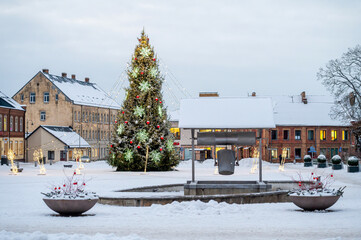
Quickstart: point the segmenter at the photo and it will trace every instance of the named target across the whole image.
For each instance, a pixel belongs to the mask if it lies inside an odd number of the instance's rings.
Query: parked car
[[[82,162],[90,162],[90,160],[89,156],[82,156],[81,159]]]

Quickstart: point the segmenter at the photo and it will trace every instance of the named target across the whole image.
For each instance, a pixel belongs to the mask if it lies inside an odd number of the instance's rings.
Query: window
[[[332,141],[336,141],[337,139],[337,130],[331,130],[331,139]]]
[[[325,155],[326,155],[327,151],[327,148],[320,148],[320,154]]]
[[[23,155],[23,149],[24,145],[23,147],[23,141],[20,141],[19,144],[19,155]]]
[[[301,148],[295,148],[295,159],[301,159]]]
[[[58,94],[55,94],[55,101],[58,101],[59,99],[59,98]]]
[[[40,114],[40,121],[45,121],[46,119],[46,112],[45,111],[41,111]]]
[[[49,92],[44,92],[44,96],[43,97],[44,103],[48,103],[49,101]]]
[[[290,157],[290,148],[286,148],[286,158],[289,159]]]
[[[349,139],[348,132],[347,130],[343,130],[342,133],[342,140],[344,140],[345,141]]]
[[[15,141],[14,146],[14,152],[17,156],[18,154],[18,141]]]
[[[320,133],[320,140],[326,140],[326,130],[321,130]]]
[[[89,131],[85,130],[85,139],[89,138],[88,137],[88,132]]]
[[[178,128],[170,128],[170,130],[173,134],[176,140],[180,140],[180,129]]]
[[[20,117],[20,123],[19,121],[20,129],[20,130],[18,131],[23,132],[23,117]]]
[[[24,94],[21,94],[20,96],[21,102],[24,102]]]
[[[48,160],[54,160],[55,159],[55,155],[54,151],[48,151]]]
[[[30,103],[35,103],[35,99],[36,97],[35,93],[30,93]]]
[[[277,130],[272,130],[271,133],[271,139],[273,140],[277,140]]]
[[[92,112],[92,120],[93,124],[95,120],[94,117],[94,112]]]
[[[82,122],[86,121],[85,120],[85,112],[83,110],[82,115]]]
[[[77,113],[78,112],[74,111],[74,121],[77,121]]]
[[[272,159],[278,159],[278,153],[277,149],[271,149],[271,153]]]
[[[2,115],[0,113],[0,131],[2,131]]]
[[[331,159],[334,155],[338,155],[338,148],[333,148],[329,149],[331,150]]]
[[[16,115],[15,120],[15,132],[18,132],[18,118]]]
[[[295,140],[301,140],[301,130],[295,130]]]
[[[4,115],[4,131],[7,131],[7,115]]]
[[[13,116],[10,116],[10,131],[13,131]]]
[[[283,133],[283,138],[284,140],[288,140],[289,138],[289,130],[284,130]]]
[[[78,111],[78,121],[80,121],[81,120],[80,111]]]
[[[308,130],[307,139],[310,140],[314,140],[314,131],[312,130]]]

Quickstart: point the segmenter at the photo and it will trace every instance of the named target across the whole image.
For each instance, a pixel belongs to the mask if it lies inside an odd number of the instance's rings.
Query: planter
[[[340,195],[324,196],[304,196],[290,195],[289,198],[294,204],[303,209],[307,211],[322,210],[324,210],[330,207],[335,204],[340,197]]]
[[[304,162],[304,167],[312,167],[313,166],[312,162]]]
[[[58,213],[62,215],[70,216],[79,215],[89,210],[96,204],[99,199],[100,198],[76,199],[61,199],[47,198],[43,198],[43,200],[49,208]]]
[[[355,172],[359,172],[359,166],[348,166],[347,171],[348,172],[352,172],[350,173]]]
[[[318,163],[317,166],[319,168],[327,168],[327,164],[325,163]]]
[[[343,168],[342,164],[333,164],[332,167],[333,170],[339,170],[343,169]]]

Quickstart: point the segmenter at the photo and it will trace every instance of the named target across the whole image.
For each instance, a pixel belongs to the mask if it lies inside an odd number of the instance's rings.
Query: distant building
[[[92,160],[105,158],[108,152],[107,149],[112,132],[117,113],[121,106],[116,102],[105,92],[87,78],[83,81],[77,80],[74,74],[69,78],[65,72],[58,76],[49,74],[49,70],[45,69],[41,72],[39,72],[22,87],[13,97],[19,103],[27,106],[26,123],[26,132],[31,132],[41,125],[62,126],[69,126],[90,144],[91,148],[87,154]]]
[[[284,148],[287,152],[286,162],[302,161],[304,155],[308,154],[316,157],[320,154],[324,154],[329,159],[336,154],[340,155],[344,159],[355,152],[355,140],[351,133],[350,124],[331,119],[329,114],[331,107],[334,103],[332,98],[328,96],[307,96],[303,91],[300,95],[288,96],[269,96],[273,102],[275,129],[263,130],[263,154],[262,158],[268,161],[279,162],[278,158]],[[182,159],[190,159],[191,138],[190,129],[178,129],[179,111],[170,112],[170,120],[172,124],[172,130],[179,145]],[[214,146],[197,146],[196,158],[214,158]],[[253,146],[235,146],[231,147],[237,152],[237,159],[252,157],[253,150]],[[226,129],[201,129],[196,132],[219,131],[229,131]],[[234,131],[257,131],[251,129],[233,130]],[[217,146],[216,151],[226,147],[224,146]],[[250,97],[257,97],[254,91]],[[242,109],[233,109],[233,111],[242,111]],[[217,112],[217,108],[211,111]],[[199,97],[204,97],[201,93]]]
[[[0,91],[0,155],[8,155],[8,150],[12,149],[15,155],[15,159],[23,161],[25,157],[24,154],[25,143],[24,139],[25,135],[25,109],[22,108],[21,105],[11,98],[7,96]]]
[[[74,158],[73,153],[74,149],[80,150],[86,155],[91,146],[79,135],[75,132],[69,127],[63,126],[49,126],[41,125],[30,134],[27,138],[28,145],[29,151],[27,152],[29,161],[34,161],[33,156],[34,151],[39,149],[41,147],[42,152],[46,162],[50,160],[55,161],[65,161],[70,160]]]

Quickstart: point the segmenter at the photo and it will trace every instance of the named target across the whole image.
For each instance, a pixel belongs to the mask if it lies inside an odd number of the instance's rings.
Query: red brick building
[[[4,94],[0,91],[0,155],[7,155],[9,150],[12,149],[15,154],[15,159],[18,160],[24,161],[25,139],[25,111],[16,101],[9,97]]]

